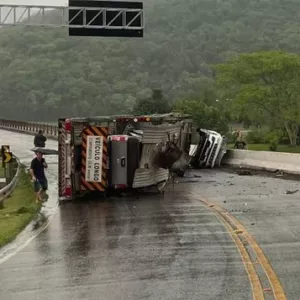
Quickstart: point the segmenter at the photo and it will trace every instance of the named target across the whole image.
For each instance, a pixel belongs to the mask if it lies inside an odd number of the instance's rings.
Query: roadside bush
[[[270,140],[269,150],[272,151],[277,151],[278,146],[279,142],[279,139],[275,137]]]
[[[279,144],[286,145],[290,145],[290,141],[288,136],[282,136],[279,140]]]
[[[267,135],[267,139],[269,143],[269,150],[272,151],[277,151],[278,146],[281,138],[283,134],[282,131],[278,130],[273,130],[275,131],[270,131]]]
[[[268,132],[264,130],[252,130],[250,131],[249,131],[246,137],[246,140],[248,144],[263,144],[268,142],[268,140],[267,136]]]

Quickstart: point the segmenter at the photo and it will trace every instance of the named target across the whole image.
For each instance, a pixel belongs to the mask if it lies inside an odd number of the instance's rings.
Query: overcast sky
[[[0,5],[7,5],[5,4],[12,5],[37,5],[54,6],[67,6],[68,4],[68,0],[0,0]]]

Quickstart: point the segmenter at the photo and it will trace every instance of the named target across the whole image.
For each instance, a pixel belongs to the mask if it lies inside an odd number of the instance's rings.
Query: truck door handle
[[[122,157],[121,160],[121,167],[125,167],[126,165],[126,161],[125,157]]]

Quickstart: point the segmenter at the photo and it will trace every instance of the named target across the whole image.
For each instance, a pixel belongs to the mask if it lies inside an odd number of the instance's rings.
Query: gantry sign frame
[[[93,36],[138,37],[143,37],[144,24],[143,3],[141,2],[85,0],[69,0],[69,6],[49,6],[27,5],[16,5],[0,4],[0,27],[23,26],[48,27],[61,27],[68,28],[69,32],[69,36]],[[47,11],[56,10],[56,16],[51,22],[47,15]]]
[[[132,37],[143,37],[143,2],[112,1],[108,1],[88,0],[90,1],[82,0],[69,0],[69,10],[76,6],[76,9],[69,11],[69,24],[80,26],[78,27],[69,27],[69,36],[109,36]]]

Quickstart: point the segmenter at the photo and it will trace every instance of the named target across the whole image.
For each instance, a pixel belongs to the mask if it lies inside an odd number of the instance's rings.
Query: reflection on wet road
[[[48,227],[25,247],[0,265],[0,299],[31,299],[94,299],[113,300],[126,299],[130,300],[151,299],[177,300],[188,299],[235,300],[252,299],[252,294],[248,278],[235,245],[224,227],[212,213],[197,200],[197,189],[190,193],[192,186],[196,187],[198,183],[183,183],[177,185],[163,196],[151,195],[134,198],[109,199],[105,201],[67,203],[59,207]],[[0,135],[23,160],[31,161],[32,153],[28,150],[32,144],[32,137],[0,131]],[[56,168],[54,164],[49,171],[49,180],[52,187],[52,204],[56,203],[55,193],[56,187]],[[23,150],[15,149],[22,143]],[[55,147],[56,142],[49,142]]]
[[[156,196],[149,196],[142,199],[117,199],[105,202],[69,203],[60,207],[60,211],[54,218],[49,227],[21,252],[0,266],[1,288],[1,299],[39,299],[206,299],[252,299],[248,280],[236,248],[224,228],[214,216],[199,203],[194,203],[182,195],[179,200],[174,201],[171,196],[160,199]]]

